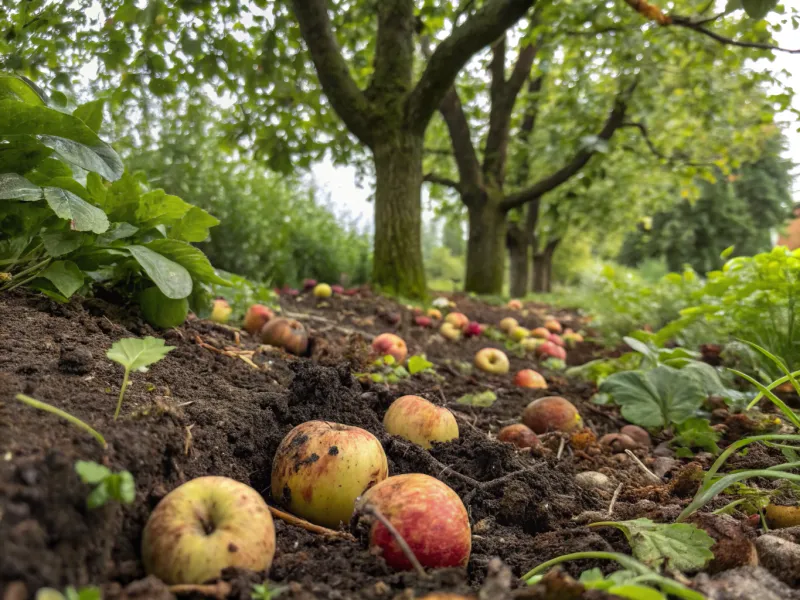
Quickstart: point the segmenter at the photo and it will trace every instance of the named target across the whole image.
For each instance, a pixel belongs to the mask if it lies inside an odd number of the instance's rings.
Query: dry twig
[[[355,537],[351,534],[347,532],[335,530],[313,524],[292,514],[285,512],[273,506],[268,506],[269,510],[273,517],[280,519],[290,524],[301,528],[313,533],[319,534],[331,537],[337,537],[351,541],[355,541]]]

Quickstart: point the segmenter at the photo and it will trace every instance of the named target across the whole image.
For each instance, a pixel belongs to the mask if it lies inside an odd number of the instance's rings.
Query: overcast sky
[[[336,167],[327,161],[313,168],[313,175],[317,184],[329,193],[331,201],[337,213],[341,213],[356,217],[363,223],[371,227],[373,208],[368,198],[372,190],[368,187],[360,188],[356,185],[356,176],[354,168]],[[778,52],[775,61],[771,62],[765,60],[756,63],[756,68],[777,71],[784,69],[791,74],[785,82],[797,92],[793,102],[795,109],[800,109],[800,55]],[[789,142],[789,148],[786,155],[796,163],[800,165],[800,122],[788,111],[778,116],[778,120],[788,125],[784,129]],[[789,48],[800,48],[800,31],[787,28],[775,36],[781,46]],[[796,202],[800,202],[800,166],[794,170],[795,176],[794,197]],[[370,186],[372,180],[366,180],[363,185]],[[686,35],[692,35],[687,30]]]

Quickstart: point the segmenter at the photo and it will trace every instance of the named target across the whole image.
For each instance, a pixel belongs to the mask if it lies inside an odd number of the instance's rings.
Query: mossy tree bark
[[[499,294],[502,290],[504,273],[506,225],[504,212],[500,210],[498,201],[489,194],[481,194],[469,199],[468,209],[469,221],[469,234],[467,244],[467,267],[465,279],[465,286],[468,291],[484,294]]]

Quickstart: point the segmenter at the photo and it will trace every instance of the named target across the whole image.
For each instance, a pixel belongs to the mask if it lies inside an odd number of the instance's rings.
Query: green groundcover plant
[[[192,243],[204,241],[218,220],[205,211],[159,189],[152,189],[139,177],[126,172],[115,150],[98,136],[105,110],[101,100],[85,103],[70,113],[49,104],[46,94],[33,83],[14,74],[0,73],[0,268],[0,291],[28,285],[61,302],[78,293],[87,294],[100,285],[112,288],[117,295],[141,302],[145,317],[155,325],[171,326],[183,321],[195,295],[202,291],[204,284],[227,285],[207,259]]]

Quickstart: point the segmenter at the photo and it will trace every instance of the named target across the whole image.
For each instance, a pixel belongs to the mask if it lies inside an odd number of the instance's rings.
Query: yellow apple
[[[313,295],[318,298],[329,298],[332,294],[332,290],[331,286],[325,283],[320,283],[314,287],[313,291]]]
[[[511,317],[507,317],[502,319],[499,324],[499,328],[506,333],[510,334],[512,330],[513,330],[520,325],[517,320]]]
[[[515,341],[521,341],[526,338],[530,336],[530,331],[523,327],[517,326],[511,330],[510,334],[509,334],[511,338]]]
[[[383,423],[387,432],[415,443],[427,449],[432,448],[432,442],[445,442],[459,438],[459,430],[457,422],[453,414],[446,408],[437,406],[425,399],[415,395],[406,395],[395,400],[385,414]]]
[[[546,342],[544,339],[536,337],[528,337],[520,341],[521,348],[527,352],[535,351],[538,347]]]
[[[338,528],[341,523],[350,523],[356,499],[368,489],[388,477],[388,463],[383,448],[377,438],[364,429],[326,421],[308,421],[297,426],[288,433],[279,446],[273,461],[271,484],[273,498],[293,513],[310,521],[327,527]]]
[[[439,333],[448,340],[453,341],[458,340],[461,336],[461,330],[451,323],[446,322],[441,325],[439,329]]]
[[[468,317],[462,313],[458,312],[451,312],[445,317],[445,321],[451,324],[460,329],[461,329],[469,323]]]
[[[214,299],[211,315],[209,317],[211,321],[222,324],[227,323],[231,313],[232,309],[228,302],[222,298]]]
[[[504,352],[494,348],[484,348],[476,353],[474,359],[474,363],[477,368],[488,373],[499,374],[503,374],[508,373],[510,366],[509,361]]]

